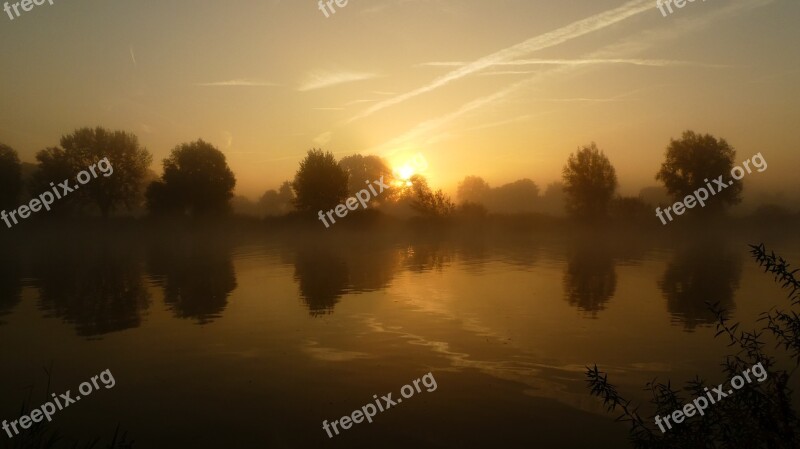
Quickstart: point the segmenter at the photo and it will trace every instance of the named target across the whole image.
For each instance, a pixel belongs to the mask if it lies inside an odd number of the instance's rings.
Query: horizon
[[[0,125],[4,142],[19,151],[21,160],[33,163],[35,153],[77,128],[100,126],[134,133],[154,157],[151,169],[160,174],[160,162],[176,144],[203,139],[221,149],[237,177],[236,194],[254,200],[292,177],[306,150],[316,147],[341,156],[377,154],[397,168],[420,152],[430,164],[426,176],[432,185],[451,193],[465,176],[478,175],[495,187],[526,177],[543,189],[560,179],[561,167],[578,147],[595,141],[617,170],[621,195],[635,195],[643,188],[658,185],[654,178],[669,142],[688,129],[726,139],[736,150],[739,162],[761,151],[773,165],[770,176],[748,180],[748,190],[785,192],[793,177],[788,168],[800,162],[788,124],[800,118],[794,75],[800,67],[781,50],[787,41],[800,42],[800,31],[790,25],[800,6],[783,0],[691,3],[664,18],[651,0],[580,2],[568,5],[486,4],[480,2],[410,1],[365,5],[352,1],[327,18],[315,9],[317,3],[280,2],[237,8],[204,0],[192,4],[191,14],[179,4],[131,5],[48,3],[0,26],[0,37],[23,44],[2,50],[12,70],[0,70],[0,81],[13,88],[0,93],[9,111]]]

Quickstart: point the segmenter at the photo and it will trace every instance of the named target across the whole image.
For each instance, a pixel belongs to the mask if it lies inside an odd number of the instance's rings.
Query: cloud
[[[378,100],[363,99],[361,100],[354,100],[347,103],[343,106],[345,107],[357,104],[373,102],[374,102]]]
[[[199,83],[193,84],[196,86],[253,86],[258,87],[277,86],[277,84],[267,81],[263,80],[251,79],[233,79],[235,80],[221,81],[217,82]]]
[[[135,67],[138,67],[137,61],[136,61],[134,53],[132,46],[129,46],[129,48],[131,59]]]
[[[332,138],[332,132],[328,131],[321,134],[314,138],[313,141],[316,145],[323,146],[330,142]]]
[[[644,66],[660,67],[675,66],[691,66],[721,68],[728,68],[732,66],[725,65],[702,63],[689,61],[656,59],[617,59],[586,58],[582,59],[532,59],[516,60],[492,64],[496,67],[507,66],[546,65],[578,65],[601,64],[626,64]],[[463,62],[449,61],[445,62],[432,62],[420,64],[422,66],[455,66],[459,67],[468,64]],[[517,73],[531,73],[529,72],[487,72],[496,74]]]
[[[378,76],[373,73],[343,71],[339,72],[317,71],[308,74],[304,82],[303,81],[297,90],[302,92],[324,88],[346,83],[371,79]]]
[[[610,55],[629,54],[639,53],[652,47],[656,44],[670,41],[683,34],[699,30],[719,20],[745,13],[751,10],[772,4],[775,0],[753,0],[747,3],[739,3],[728,5],[707,16],[688,19],[678,22],[678,27],[661,30],[650,30],[629,37],[621,43],[606,46],[578,60],[594,60],[603,59]],[[495,93],[470,101],[451,113],[420,123],[405,133],[389,141],[375,147],[373,151],[386,151],[390,154],[403,148],[417,146],[415,141],[451,122],[479,108],[499,101],[518,90],[546,77],[561,74],[587,64],[559,64],[554,68],[536,73],[531,77],[513,84]],[[541,100],[544,101],[616,101],[639,91],[634,91],[607,99],[590,99],[584,98]],[[709,67],[722,67],[724,66],[705,64]],[[665,60],[638,60],[642,61],[667,61]],[[532,118],[528,114],[524,119]]]
[[[607,27],[641,13],[652,9],[651,0],[632,0],[619,7],[572,23],[559,29],[542,34],[469,63],[438,78],[426,85],[411,91],[383,101],[371,107],[351,118],[348,123],[364,118],[374,113],[412,98],[431,91],[491,66],[499,63],[511,61],[533,52],[554,46]]]

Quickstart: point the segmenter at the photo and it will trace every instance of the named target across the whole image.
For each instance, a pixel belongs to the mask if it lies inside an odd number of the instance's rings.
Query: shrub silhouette
[[[621,410],[618,420],[629,423],[630,440],[635,448],[660,449],[709,448],[800,448],[798,433],[800,423],[792,406],[788,383],[791,373],[779,368],[776,359],[764,351],[764,334],[771,334],[796,364],[800,364],[800,316],[797,311],[775,309],[762,313],[763,329],[748,332],[739,330],[739,323],[731,323],[727,312],[717,304],[709,304],[717,319],[717,336],[724,335],[739,351],[726,356],[723,366],[728,379],[760,363],[768,374],[762,383],[749,383],[732,395],[706,408],[702,416],[696,415],[663,433],[644,421],[630,401],[623,398],[608,380],[607,374],[595,367],[587,367],[587,381],[592,395],[600,397],[609,412]],[[660,416],[670,414],[696,397],[705,396],[705,382],[697,376],[683,390],[690,395],[685,397],[668,382],[664,384],[654,381],[647,384],[646,390],[652,394],[651,402]],[[776,282],[789,291],[789,297],[792,308],[800,305],[800,284],[784,259],[766,251],[763,245],[751,245],[753,257],[765,271],[774,274]]]

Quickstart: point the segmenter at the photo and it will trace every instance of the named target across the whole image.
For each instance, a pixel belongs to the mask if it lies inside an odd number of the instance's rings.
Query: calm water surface
[[[77,385],[107,368],[115,375],[116,387],[98,392],[54,416],[54,425],[67,436],[85,439],[110,437],[118,423],[134,437],[137,448],[294,448],[609,447],[625,447],[626,427],[615,423],[587,393],[583,373],[585,365],[598,363],[629,398],[647,400],[641,386],[655,377],[682,381],[700,372],[714,385],[724,381],[718,367],[726,348],[723,340],[717,340],[703,301],[719,301],[747,324],[771,306],[785,304],[783,295],[749,258],[746,243],[766,240],[771,248],[800,263],[800,245],[795,241],[757,234],[724,237],[710,231],[694,238],[625,238],[585,234],[386,238],[364,233],[329,236],[212,237],[207,235],[149,238],[40,239],[33,246],[7,245],[0,257],[0,371],[1,419],[17,419],[22,401],[43,402],[47,380],[43,367],[52,367],[52,391],[77,390]],[[431,371],[438,389],[416,395],[329,440],[321,421],[333,421],[392,391],[396,399],[402,386]]]

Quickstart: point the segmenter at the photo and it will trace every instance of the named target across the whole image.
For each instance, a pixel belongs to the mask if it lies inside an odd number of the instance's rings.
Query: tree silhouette
[[[671,140],[666,152],[665,160],[656,176],[656,180],[661,180],[669,193],[676,200],[681,200],[721,175],[727,177],[734,165],[736,151],[723,139],[717,139],[708,134],[703,135],[690,131],[685,131],[679,140]],[[741,201],[742,183],[734,183],[713,196],[713,200],[709,200],[702,209],[704,214],[719,212],[727,205],[737,204]]]
[[[383,178],[385,184],[390,185],[393,183],[394,179],[392,172],[385,160],[377,156],[372,155],[364,156],[358,154],[345,157],[339,161],[339,165],[348,175],[348,194],[352,196],[366,187],[366,180],[370,183]],[[386,201],[392,190],[383,193],[379,196],[371,199],[370,202],[377,201]]]
[[[536,206],[539,196],[539,188],[532,179],[524,178],[514,182],[503,185],[492,190],[491,195],[492,202],[488,209],[503,213],[524,212],[532,212]]]
[[[34,174],[31,187],[33,194],[51,189],[50,182],[58,183],[66,179],[73,179],[83,170],[89,171],[89,167],[106,158],[113,169],[113,174],[103,173],[96,169],[97,176],[79,190],[71,193],[68,198],[71,205],[77,208],[96,207],[102,216],[106,217],[122,205],[131,210],[140,203],[142,181],[152,160],[151,154],[144,148],[139,145],[138,138],[133,134],[120,131],[110,131],[100,127],[92,129],[87,127],[78,129],[71,134],[63,136],[60,140],[60,147],[51,147],[39,152],[36,157],[39,162],[39,171]],[[57,206],[66,207],[67,201]]]
[[[413,199],[411,206],[414,210],[424,216],[431,217],[447,217],[451,215],[455,212],[456,207],[449,197],[440,189],[435,192],[429,187],[426,179],[421,175],[414,175],[410,178],[414,200]]]
[[[297,209],[306,212],[316,212],[320,210],[329,210],[339,204],[343,203],[348,194],[348,174],[337,163],[332,153],[324,152],[320,149],[311,149],[305,159],[301,162],[292,185],[296,194],[295,203]]]
[[[468,176],[458,185],[457,196],[459,202],[483,205],[489,211],[502,213],[531,212],[535,210],[539,197],[539,188],[532,180],[525,178],[492,189],[487,182],[478,176]]]
[[[180,215],[188,215],[194,217],[220,215],[230,213],[230,202],[236,182],[234,175],[228,166],[224,154],[212,145],[201,140],[195,142],[178,145],[172,151],[170,157],[163,161],[164,172],[160,180],[152,183],[147,190],[147,198],[148,210],[153,214],[174,213]]]
[[[0,210],[12,209],[18,207],[19,198],[22,187],[21,180],[21,165],[17,153],[9,146],[0,143]]]
[[[547,186],[539,202],[539,211],[545,213],[556,215],[563,215],[565,210],[565,199],[564,184],[561,182],[553,182]]]
[[[567,209],[570,214],[578,218],[591,220],[605,217],[617,186],[617,179],[615,170],[606,156],[597,147],[593,141],[589,146],[584,146],[570,156],[563,170],[564,190],[567,196]]]
[[[489,197],[491,192],[491,188],[487,182],[482,178],[477,176],[468,176],[458,185],[457,192],[457,198],[459,202],[463,203],[467,202],[481,204],[488,207]]]
[[[285,215],[294,210],[294,203],[295,197],[291,182],[285,181],[277,191],[272,189],[265,192],[260,199],[258,205],[262,214],[268,216],[278,216]]]

